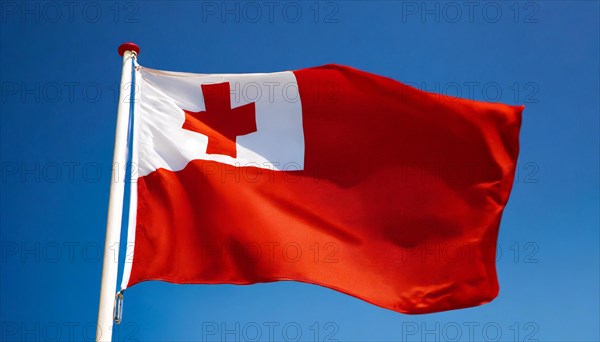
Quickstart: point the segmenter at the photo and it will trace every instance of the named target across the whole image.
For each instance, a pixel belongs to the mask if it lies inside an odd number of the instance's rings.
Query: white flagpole
[[[115,140],[109,202],[101,285],[96,337],[96,341],[112,341],[113,313],[116,290],[118,270],[118,261],[125,183],[125,167],[127,160],[127,140],[131,99],[130,93],[132,85],[132,60],[140,51],[138,46],[133,43],[125,43],[118,47],[119,54],[123,56],[122,73],[119,99]]]

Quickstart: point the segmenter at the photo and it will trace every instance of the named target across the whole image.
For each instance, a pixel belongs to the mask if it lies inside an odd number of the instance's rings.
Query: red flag
[[[491,301],[499,293],[495,265],[496,242],[501,216],[511,190],[517,157],[522,107],[465,100],[424,92],[390,79],[342,66],[329,65],[296,71],[267,74],[211,75],[176,73],[140,68],[136,73],[137,90],[134,120],[133,155],[139,166],[137,185],[132,192],[132,211],[129,238],[131,243],[123,287],[149,280],[161,280],[174,283],[239,284],[292,280],[324,286],[359,298],[379,306],[404,313],[425,313],[468,307]]]

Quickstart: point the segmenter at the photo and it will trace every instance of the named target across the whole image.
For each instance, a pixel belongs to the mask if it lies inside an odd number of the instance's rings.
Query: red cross
[[[235,108],[231,108],[230,93],[230,86],[228,82],[215,84],[205,84],[201,85],[206,110],[199,112],[193,112],[185,110],[185,121],[182,127],[184,129],[193,131],[208,136],[207,154],[217,154],[226,155],[236,158],[237,154],[236,147],[236,137],[255,132],[257,130],[255,118],[255,103],[251,103]]]

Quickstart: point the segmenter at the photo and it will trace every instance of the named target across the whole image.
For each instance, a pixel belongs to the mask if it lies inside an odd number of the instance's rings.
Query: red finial
[[[123,56],[126,50],[127,51],[133,51],[137,54],[139,54],[140,50],[139,46],[136,44],[131,42],[127,42],[125,43],[124,43],[118,47],[118,52],[120,56]]]

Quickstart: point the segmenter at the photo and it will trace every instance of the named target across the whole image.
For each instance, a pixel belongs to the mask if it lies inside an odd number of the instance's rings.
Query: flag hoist
[[[132,100],[131,91],[133,87],[132,76],[134,61],[140,50],[135,43],[125,43],[118,47],[119,54],[123,57],[122,64],[122,71],[118,109],[114,151],[108,211],[106,234],[98,315],[96,341],[110,341],[112,337],[112,332],[115,310],[116,298],[123,298],[119,292],[115,297],[118,271],[118,260],[123,208],[125,184],[124,177],[119,177],[119,170],[127,163],[128,143],[128,133],[130,113]]]

